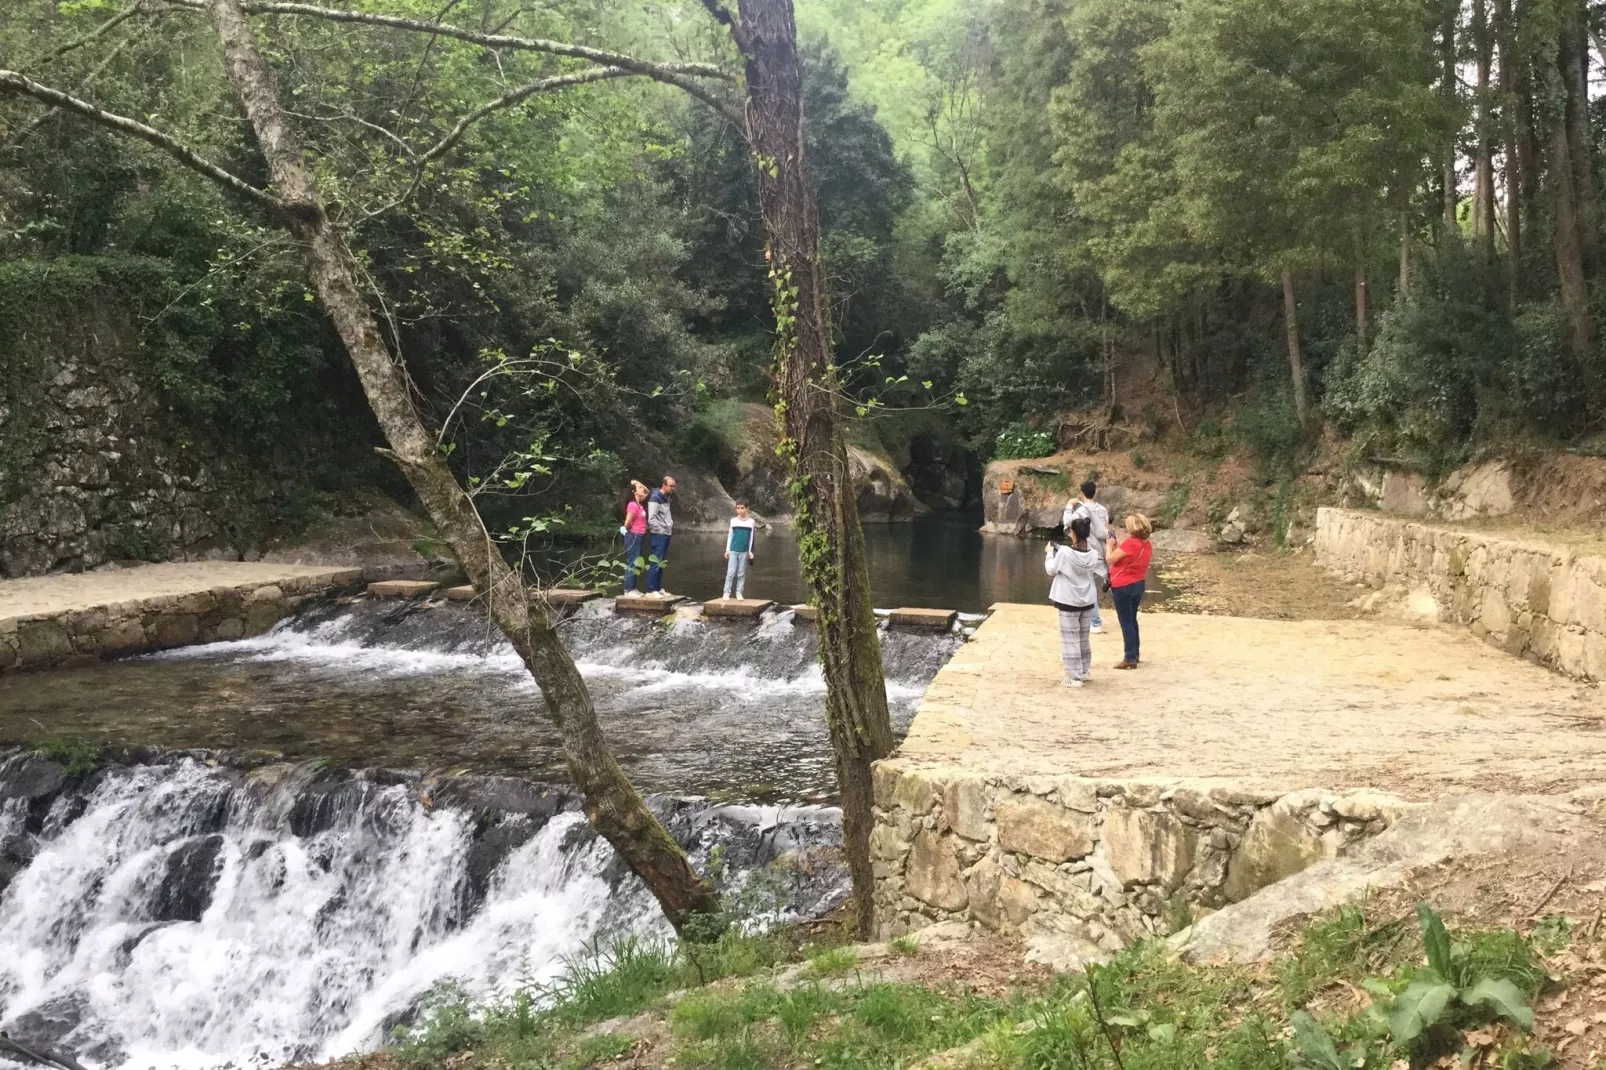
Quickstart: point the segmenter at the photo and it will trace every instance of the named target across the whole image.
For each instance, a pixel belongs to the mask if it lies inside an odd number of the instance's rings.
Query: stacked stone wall
[[[1592,680],[1606,679],[1606,557],[1577,554],[1565,548],[1429,525],[1380,514],[1324,507],[1319,511],[1316,539],[1317,563],[1351,580],[1379,587],[1400,586],[1413,590],[1412,602],[1443,619],[1467,626],[1473,633],[1513,655],[1526,657],[1572,676]]]
[[[311,599],[358,587],[364,578],[361,568],[289,576],[274,583],[231,586],[0,619],[0,672],[90,664],[103,659],[215,641],[240,639],[264,633]]]
[[[1279,794],[1202,783],[1099,780],[1076,777],[989,776],[957,769],[912,767],[906,759],[879,763],[875,773],[876,825],[872,835],[878,917],[883,937],[895,936],[956,919],[1056,947],[1053,958],[1088,958],[1111,953],[1140,938],[1171,932],[1196,914],[1243,898],[1320,860],[1333,858],[1386,829],[1410,805],[1393,796],[1366,790],[1343,794],[1318,789]]]

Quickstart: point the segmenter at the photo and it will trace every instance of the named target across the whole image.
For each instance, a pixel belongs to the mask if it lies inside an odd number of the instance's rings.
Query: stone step
[[[936,632],[950,631],[957,617],[957,611],[944,609],[912,608],[894,609],[888,616],[889,626]]]
[[[552,588],[545,591],[545,596],[549,604],[559,607],[565,607],[576,606],[600,597],[599,592],[587,589],[569,588]]]
[[[474,600],[477,596],[477,590],[471,585],[461,585],[446,589],[444,593],[448,600],[456,602],[465,602]]]
[[[680,595],[669,598],[653,598],[640,595],[620,596],[615,601],[615,613],[666,615],[688,600]]]
[[[725,599],[721,598],[703,602],[703,615],[710,617],[743,618],[756,618],[775,604],[772,600],[752,599]]]
[[[816,606],[805,604],[797,604],[792,607],[794,614],[794,621],[811,623],[817,621],[818,611]]]
[[[369,595],[380,598],[398,598],[407,599],[416,598],[429,593],[440,586],[435,581],[415,580],[387,580],[370,583],[366,589]]]

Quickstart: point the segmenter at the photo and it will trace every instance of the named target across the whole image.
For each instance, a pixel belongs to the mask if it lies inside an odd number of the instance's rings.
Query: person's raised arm
[[[1108,547],[1107,564],[1113,565],[1125,559],[1129,556],[1119,545],[1113,534],[1108,537],[1107,545]]]

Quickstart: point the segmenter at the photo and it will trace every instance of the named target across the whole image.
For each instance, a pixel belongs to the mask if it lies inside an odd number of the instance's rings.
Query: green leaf
[[[1451,943],[1441,916],[1426,903],[1420,903],[1416,909],[1429,966],[1444,980],[1452,980],[1452,964]]]
[[[1416,980],[1396,998],[1390,1020],[1390,1029],[1396,1041],[1402,1045],[1408,1044],[1441,1020],[1456,994],[1453,987],[1441,980]]]
[[[868,409],[864,406],[856,406],[856,413],[859,417],[863,417],[867,415]]]
[[[1292,1024],[1296,1043],[1306,1062],[1318,1070],[1350,1070],[1350,1066],[1339,1052],[1329,1034],[1310,1014],[1302,1010],[1293,1013]]]
[[[922,380],[922,387],[928,391],[932,389],[933,385],[933,381],[929,380]]]
[[[968,405],[968,401],[963,393],[955,394],[955,401],[957,405],[964,406]]]
[[[1534,1013],[1526,1004],[1521,992],[1511,980],[1503,978],[1498,979],[1484,978],[1461,995],[1462,1001],[1469,1005],[1487,1005],[1498,1015],[1514,1021],[1525,1031],[1531,1030],[1534,1022]]]
[[[1149,1027],[1147,1034],[1150,1039],[1158,1043],[1169,1044],[1175,1040],[1177,1026],[1173,1023],[1161,1023]]]

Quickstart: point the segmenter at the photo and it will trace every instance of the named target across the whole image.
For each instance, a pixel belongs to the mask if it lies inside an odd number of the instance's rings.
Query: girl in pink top
[[[644,505],[649,493],[648,488],[640,482],[632,481],[632,494],[625,507],[625,517],[621,532],[624,538],[624,559],[625,563],[624,592],[627,596],[635,592],[637,575],[646,568],[644,549],[648,522]]]

